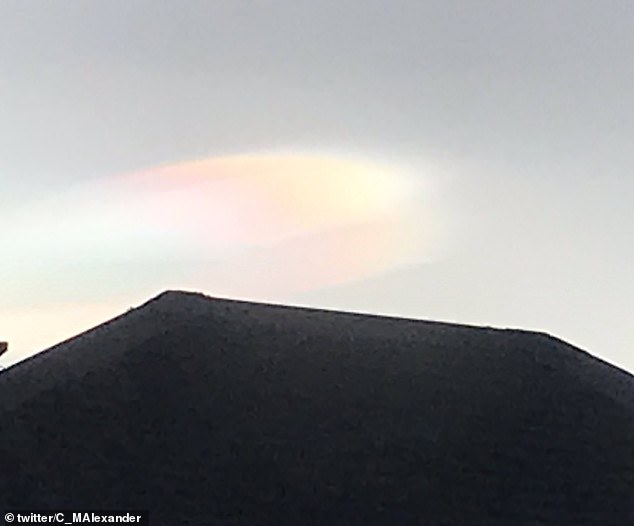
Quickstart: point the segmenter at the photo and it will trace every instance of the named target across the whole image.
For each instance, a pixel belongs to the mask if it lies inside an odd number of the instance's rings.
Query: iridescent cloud
[[[204,159],[157,167],[75,187],[49,201],[37,203],[5,215],[12,223],[11,233],[0,234],[0,240],[8,250],[0,276],[4,289],[0,309],[16,309],[66,302],[111,303],[118,297],[122,305],[131,299],[166,288],[194,288],[212,295],[270,301],[289,301],[296,293],[363,278],[401,266],[430,260],[438,254],[443,227],[429,202],[429,182],[424,173],[374,162],[325,156],[270,154]]]

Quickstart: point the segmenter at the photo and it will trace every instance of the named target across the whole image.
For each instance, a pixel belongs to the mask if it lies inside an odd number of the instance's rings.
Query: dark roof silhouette
[[[0,500],[3,508],[150,509],[152,525],[311,525],[634,525],[634,380],[630,375],[546,334],[212,299],[196,294],[169,291],[130,312],[4,371],[0,377]]]

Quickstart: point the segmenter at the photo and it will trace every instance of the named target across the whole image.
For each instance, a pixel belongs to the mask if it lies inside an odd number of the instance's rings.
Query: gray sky
[[[70,0],[62,2],[6,0],[0,3],[0,206],[0,236],[4,251],[34,255],[24,247],[37,237],[38,223],[27,233],[19,222],[45,201],[71,188],[150,167],[195,159],[273,151],[331,152],[415,167],[435,184],[434,202],[447,223],[447,246],[434,261],[384,269],[378,274],[278,298],[297,303],[497,326],[511,326],[548,331],[634,372],[634,279],[634,151],[630,143],[634,133],[634,3],[627,1],[391,1],[361,0],[200,1]],[[145,292],[174,284],[174,275],[159,269],[166,259],[137,260],[140,269],[127,273],[124,259],[93,274],[94,261],[70,252],[51,272],[49,248],[36,256],[49,273],[37,288],[19,256],[0,267],[0,333],[12,334],[12,324],[30,314],[26,307],[42,310],[53,304],[99,304],[109,313],[109,285],[120,275],[119,289],[148,273],[155,277],[131,294],[140,303]]]

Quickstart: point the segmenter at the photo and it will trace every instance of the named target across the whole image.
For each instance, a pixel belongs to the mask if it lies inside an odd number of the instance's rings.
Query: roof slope
[[[629,525],[634,523],[634,380],[630,375],[545,334],[211,299],[197,294],[169,291],[130,312],[3,372],[0,376],[0,502],[7,507],[151,509],[153,524],[486,524]]]

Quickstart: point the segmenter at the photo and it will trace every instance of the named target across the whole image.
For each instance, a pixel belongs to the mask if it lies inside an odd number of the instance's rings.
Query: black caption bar
[[[25,524],[75,525],[88,524],[99,524],[108,525],[112,524],[137,525],[149,526],[149,514],[147,511],[113,510],[104,511],[86,510],[60,510],[48,511],[17,510],[4,512],[4,524],[14,526]]]

